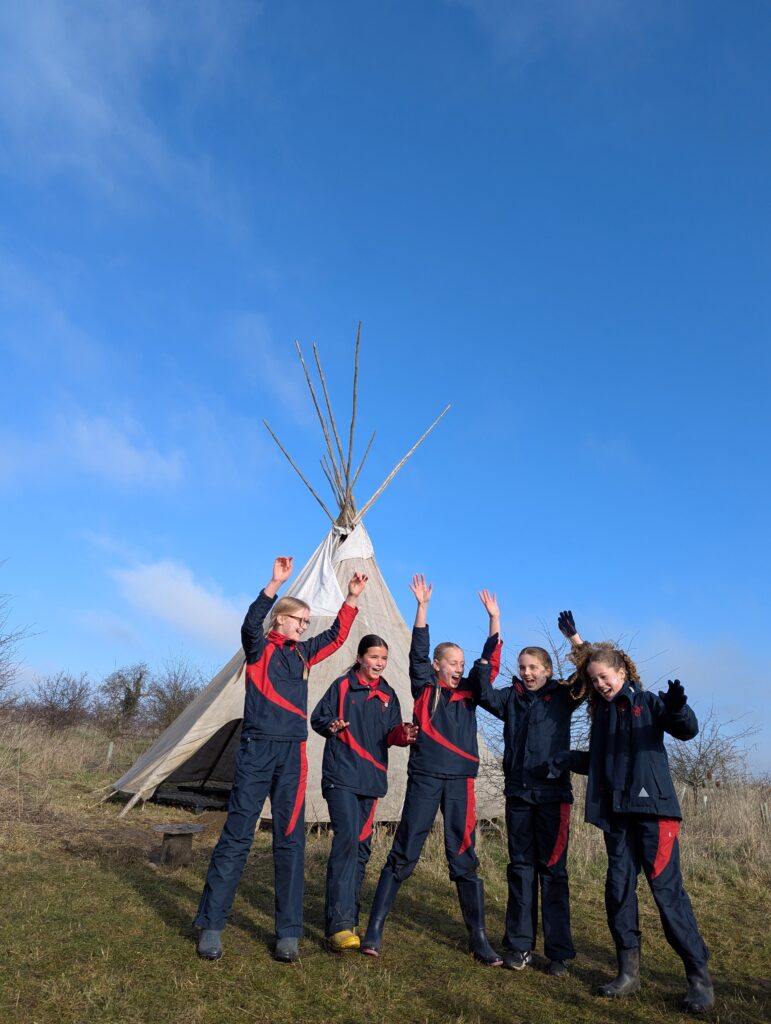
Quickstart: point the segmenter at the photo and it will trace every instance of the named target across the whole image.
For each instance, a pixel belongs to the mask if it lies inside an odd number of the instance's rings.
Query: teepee
[[[384,637],[390,646],[386,678],[398,694],[404,720],[411,719],[412,701],[408,673],[408,656],[411,632],[401,615],[378,568],[373,547],[361,519],[448,410],[448,405],[360,509],[355,505],[353,490],[375,437],[371,437],[358,468],[352,472],[361,330],[360,323],[355,346],[352,411],[347,453],[343,452],[316,346],[313,350],[327,415],[323,412],[299,345],[297,349],[327,448],[320,463],[334,495],[338,514],[334,516],[265,421],[266,428],[332,523],[329,532],[285,593],[303,600],[312,608],[308,637],[329,627],[345,597],[347,582],[356,571],[370,578],[358,604],[359,611],[348,639],[341,649],[312,669],[309,678],[309,714],[332,681],[350,669],[360,637],[371,632]],[[112,784],[108,797],[120,792],[132,795],[120,815],[126,814],[139,800],[149,800],[162,783],[220,789],[232,783],[234,759],[239,743],[244,700],[244,653],[240,649],[196,698],[122,777]],[[310,729],[307,750],[309,770],[306,798],[306,822],[328,822],[328,810],[320,789],[324,739]],[[395,747],[390,750],[388,794],[378,804],[376,820],[399,821],[407,777],[407,749]],[[489,772],[477,785],[477,816],[490,819],[502,813],[502,787],[489,782]],[[493,761],[480,733],[480,760]],[[262,814],[270,819],[269,801]]]

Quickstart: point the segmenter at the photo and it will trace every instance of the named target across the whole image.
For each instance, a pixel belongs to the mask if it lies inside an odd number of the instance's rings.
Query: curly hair
[[[573,650],[567,657],[576,667],[575,680],[574,684],[581,688],[582,692],[588,694],[588,713],[592,715],[599,699],[599,695],[592,685],[588,675],[588,665],[592,662],[599,662],[605,664],[614,669],[625,669],[626,677],[643,688],[643,684],[636,666],[634,662],[627,653],[609,642],[598,642],[590,644],[585,644]]]

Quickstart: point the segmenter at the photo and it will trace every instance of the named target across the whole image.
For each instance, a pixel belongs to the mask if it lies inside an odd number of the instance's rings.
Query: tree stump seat
[[[192,845],[193,835],[204,830],[204,825],[181,823],[173,823],[169,824],[160,824],[151,826],[153,831],[163,836],[159,859],[160,864],[171,867],[179,867],[188,866],[192,860]]]

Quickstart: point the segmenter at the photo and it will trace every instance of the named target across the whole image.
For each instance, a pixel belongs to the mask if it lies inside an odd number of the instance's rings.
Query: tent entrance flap
[[[237,719],[220,727],[208,741],[196,751],[193,755],[170,774],[165,781],[172,784],[197,783],[203,788],[210,786],[220,788],[224,786],[230,787],[232,782],[235,758],[240,742],[242,719]]]

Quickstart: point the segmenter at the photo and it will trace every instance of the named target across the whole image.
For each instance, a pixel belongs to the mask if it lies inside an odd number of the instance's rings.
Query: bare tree
[[[123,731],[128,729],[139,719],[146,685],[151,674],[146,663],[141,662],[136,664],[119,668],[106,676],[100,686],[93,710],[97,718],[110,731]]]
[[[0,594],[0,709],[12,706],[18,698],[13,689],[19,667],[18,652],[19,645],[27,635],[27,631],[22,628],[14,629],[8,626],[10,615],[11,595],[5,594]]]
[[[53,730],[80,724],[90,718],[92,693],[90,681],[85,673],[78,676],[62,671],[53,675],[38,678],[33,688],[33,694],[24,704],[27,713],[40,720],[49,728]]]
[[[696,799],[700,788],[713,784],[717,785],[744,781],[749,777],[747,741],[760,730],[753,721],[740,726],[741,718],[720,721],[712,705],[701,721],[698,736],[688,741],[670,740],[667,745],[671,771],[674,778],[689,787]]]
[[[190,665],[189,661],[182,656],[176,656],[167,661],[162,671],[154,676],[147,689],[145,701],[145,716],[149,724],[160,730],[167,728],[202,689],[204,680],[199,670]]]

